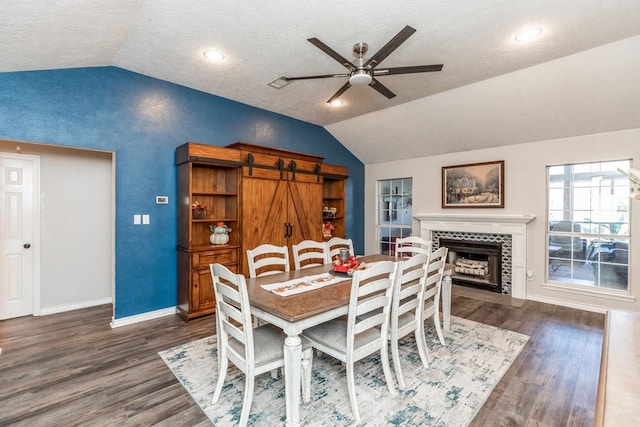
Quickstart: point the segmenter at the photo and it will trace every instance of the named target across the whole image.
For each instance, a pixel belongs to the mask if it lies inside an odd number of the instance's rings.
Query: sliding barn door
[[[292,228],[289,239],[289,245],[297,244],[303,240],[311,240],[322,241],[322,183],[312,182],[288,181],[288,218]]]
[[[303,240],[322,240],[322,182],[305,182],[288,180],[287,173],[281,180],[278,172],[253,169],[252,175],[244,174],[242,182],[242,255],[245,259],[243,263],[246,267],[246,250],[254,248],[261,244],[268,243],[280,246],[288,245],[291,252],[291,245],[296,244]]]
[[[242,219],[243,229],[242,238],[243,254],[246,258],[246,250],[252,249],[261,244],[268,243],[281,246],[287,244],[286,231],[286,225],[288,221],[287,201],[288,195],[287,181],[274,179],[267,179],[251,177],[244,177],[242,184]]]

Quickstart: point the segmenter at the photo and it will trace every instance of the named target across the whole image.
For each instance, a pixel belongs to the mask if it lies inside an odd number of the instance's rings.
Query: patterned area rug
[[[400,347],[402,368],[407,388],[394,398],[388,393],[378,354],[357,362],[355,375],[358,402],[361,419],[356,425],[352,417],[347,388],[345,370],[341,363],[328,356],[314,357],[311,404],[301,407],[301,426],[467,426],[528,341],[528,336],[453,316],[450,331],[444,331],[447,347],[441,347],[433,327],[427,330],[427,342],[432,359],[428,369],[422,366],[413,337],[404,337]],[[236,425],[240,416],[244,386],[244,375],[231,364],[221,398],[216,405],[210,405],[217,374],[216,336],[212,336],[158,353],[215,426]],[[285,406],[283,377],[273,380],[268,372],[256,379],[254,396],[248,425],[261,426],[284,425]]]

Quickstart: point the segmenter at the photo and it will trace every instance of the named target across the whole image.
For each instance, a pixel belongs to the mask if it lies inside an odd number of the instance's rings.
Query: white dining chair
[[[391,352],[396,378],[401,389],[406,389],[401,367],[399,351],[399,340],[404,337],[413,333],[415,337],[418,353],[424,367],[428,367],[430,359],[425,339],[423,316],[423,296],[427,275],[427,267],[430,255],[424,254],[416,254],[410,258],[399,261],[393,287],[392,303],[390,312],[389,339],[391,347]]]
[[[360,419],[356,397],[354,370],[354,363],[376,352],[380,352],[383,371],[389,392],[393,396],[397,395],[391,374],[388,351],[387,337],[393,285],[397,263],[390,261],[384,261],[375,264],[367,269],[354,272],[351,288],[348,316],[328,321],[303,331],[303,336],[308,339],[313,347],[343,362],[346,366],[347,385],[353,414],[356,422]]]
[[[446,345],[441,328],[439,308],[442,281],[444,274],[444,270],[448,252],[448,248],[442,247],[430,254],[429,261],[427,265],[427,276],[425,282],[425,288],[423,294],[423,308],[422,325],[428,319],[432,317],[440,343],[444,346]]]
[[[328,250],[326,242],[320,242],[312,240],[305,240],[292,246],[293,257],[294,261],[294,268],[297,270],[321,265],[329,263]]]
[[[329,257],[329,263],[333,262],[338,255],[339,255],[340,249],[347,247],[351,256],[355,256],[354,252],[352,240],[347,238],[334,237],[327,241],[327,245]]]
[[[211,404],[216,404],[220,397],[225,381],[229,361],[245,374],[245,388],[239,425],[244,427],[247,423],[253,398],[255,377],[284,366],[284,352],[283,347],[286,334],[280,329],[270,324],[252,328],[246,281],[243,275],[233,273],[222,264],[210,264],[216,303],[216,316],[218,376]],[[302,339],[302,394],[304,402],[310,402],[310,389],[312,362],[312,349],[308,340]]]
[[[408,236],[410,237],[398,238],[395,241],[396,248],[395,249],[395,254],[396,258],[411,256],[417,254],[428,254],[431,252],[432,242],[417,236]]]
[[[263,244],[253,249],[247,250],[247,258],[250,278],[290,271],[289,256],[288,246],[278,246],[270,244]]]

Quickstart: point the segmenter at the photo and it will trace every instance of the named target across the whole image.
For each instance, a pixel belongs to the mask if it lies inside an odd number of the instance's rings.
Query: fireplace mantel
[[[414,217],[419,221],[433,221],[442,222],[440,221],[449,222],[475,222],[498,223],[517,223],[526,224],[534,220],[536,216],[530,215],[511,215],[489,214],[484,215],[482,214],[441,214],[419,214]]]
[[[448,231],[474,233],[491,233],[512,235],[512,297],[526,299],[527,224],[535,219],[534,215],[473,214],[451,214],[435,213],[433,214],[419,214],[414,216],[420,223],[420,236],[425,239],[432,240],[432,231]]]

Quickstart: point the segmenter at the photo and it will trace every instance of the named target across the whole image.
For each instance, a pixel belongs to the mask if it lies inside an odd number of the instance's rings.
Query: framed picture
[[[442,208],[504,208],[504,161],[489,162],[442,167]]]

